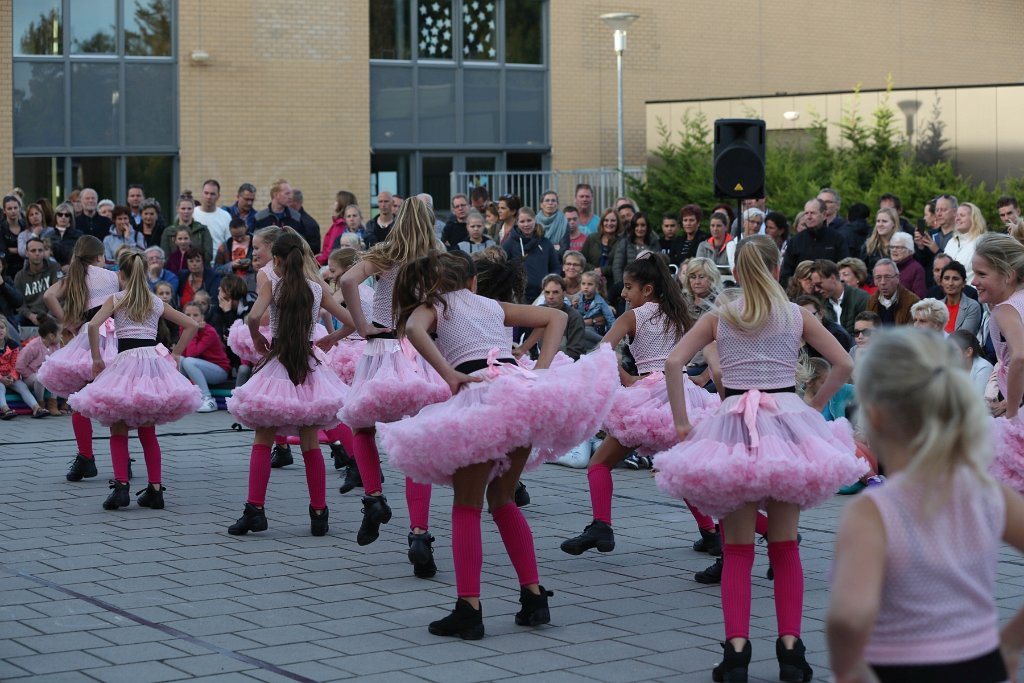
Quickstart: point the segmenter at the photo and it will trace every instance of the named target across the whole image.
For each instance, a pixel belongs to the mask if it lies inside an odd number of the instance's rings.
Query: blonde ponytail
[[[727,296],[725,305],[719,307],[719,315],[732,326],[747,332],[755,332],[764,326],[773,310],[786,312],[790,311],[789,302],[785,292],[774,276],[774,270],[779,266],[779,250],[774,241],[766,235],[755,235],[742,239],[736,249],[734,274],[742,289],[743,306],[731,305]]]
[[[118,260],[118,266],[124,277],[124,295],[116,305],[114,310],[125,309],[127,316],[135,322],[144,322],[148,317],[153,307],[153,299],[154,295],[150,292],[146,275],[146,264],[142,254],[137,251],[123,251]]]

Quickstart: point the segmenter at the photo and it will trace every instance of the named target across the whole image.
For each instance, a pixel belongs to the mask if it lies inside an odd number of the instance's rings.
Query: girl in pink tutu
[[[884,486],[869,488],[847,507],[836,539],[827,630],[833,674],[838,682],[964,681],[990,683],[1015,680],[1024,641],[1024,609],[999,631],[999,611],[993,597],[1002,542],[1024,551],[1024,501],[1016,491],[995,482],[987,471],[992,454],[988,419],[965,370],[960,367],[960,353],[937,334],[902,328],[877,336],[856,363],[856,389],[864,428],[889,477]],[[974,271],[980,297],[993,271]],[[987,256],[975,256],[973,264],[991,266]]]
[[[110,445],[114,476],[110,486],[112,492],[103,504],[104,509],[113,510],[128,506],[130,502],[128,486],[129,472],[128,430],[137,427],[144,454],[148,478],[147,488],[138,494],[138,506],[161,509],[165,506],[161,474],[161,453],[154,426],[175,421],[197,410],[201,402],[201,392],[177,371],[181,354],[198,329],[194,320],[167,306],[149,290],[146,272],[146,261],[140,252],[125,250],[118,259],[118,277],[124,290],[108,298],[92,318],[87,327],[95,379],[89,385],[69,396],[69,405],[87,418],[95,419],[110,428]],[[100,329],[112,315],[115,324],[118,354],[108,365],[102,357]],[[161,317],[183,329],[179,341],[170,353],[156,341],[158,322]]]
[[[551,448],[570,447],[597,429],[611,405],[617,374],[615,356],[608,346],[574,364],[547,371],[566,327],[566,314],[554,308],[500,303],[476,294],[476,267],[464,252],[433,253],[402,268],[395,285],[395,309],[399,335],[405,335],[451,388],[452,399],[424,407],[416,416],[377,426],[390,462],[416,481],[453,485],[452,542],[458,599],[452,614],[429,625],[431,634],[476,640],[485,635],[479,597],[482,562],[481,513],[485,497],[520,583],[521,609],[515,618],[516,624],[534,626],[550,622],[547,598],[552,594],[540,586],[532,532],[512,497],[521,473],[558,454]],[[512,357],[512,326],[543,330],[543,347],[534,372],[521,368]],[[481,260],[478,267],[490,278],[523,279],[520,266]],[[587,395],[590,410],[582,412],[563,398],[567,395]]]
[[[85,235],[76,241],[66,276],[49,287],[44,294],[44,301],[54,318],[63,325],[65,344],[61,349],[48,357],[39,370],[38,379],[52,394],[65,397],[84,388],[93,378],[92,357],[85,325],[108,299],[120,290],[118,274],[103,268],[105,261],[103,243],[93,236]],[[73,412],[71,420],[78,451],[67,472],[66,479],[73,482],[97,476],[92,440],[93,430],[91,421],[79,412]],[[100,355],[105,363],[112,362],[117,354],[117,340],[113,333],[113,326],[109,324],[102,327],[99,341]]]
[[[996,381],[1001,397],[1005,402],[1005,414],[994,421],[993,434],[996,444],[992,472],[1000,481],[1024,493],[1024,426],[1020,423],[1023,416],[1021,405],[1024,400],[1024,245],[1008,235],[988,233],[978,239],[972,261],[974,276],[972,284],[978,291],[979,302],[990,305],[989,331],[998,359]]]
[[[640,376],[635,378],[620,368],[619,373],[622,386],[616,393],[614,408],[603,421],[607,436],[590,459],[588,473],[593,519],[580,535],[561,543],[561,550],[573,556],[594,548],[603,553],[613,550],[615,545],[611,521],[611,508],[613,489],[611,470],[634,449],[650,455],[675,444],[676,436],[662,372],[668,354],[692,324],[688,306],[663,257],[645,250],[624,270],[622,296],[631,308],[617,319],[602,341],[615,346],[626,337]],[[719,398],[685,379],[679,382],[699,414],[718,406]]]
[[[682,443],[656,456],[658,486],[669,495],[693,501],[702,511],[719,517],[724,540],[721,590],[725,624],[724,660],[712,671],[714,680],[744,681],[751,654],[749,631],[755,525],[759,506],[768,510],[768,556],[774,571],[774,585],[779,637],[775,647],[782,681],[809,681],[812,674],[800,636],[803,593],[803,577],[797,537],[800,508],[821,504],[840,486],[862,476],[868,465],[856,457],[850,429],[845,419],[826,424],[820,410],[849,377],[853,362],[832,335],[810,313],[789,302],[778,281],[780,252],[771,237],[757,235],[744,239],[737,248],[734,274],[743,291],[732,302],[719,298],[717,311],[704,315],[668,356],[665,374],[675,427]],[[692,427],[688,394],[681,390],[686,365],[696,353],[716,339],[725,398],[717,412]],[[799,352],[804,341],[820,351],[833,367],[810,406],[797,396],[794,385]]]
[[[359,545],[367,545],[378,538],[380,525],[391,520],[392,513],[383,494],[379,454],[375,441],[375,425],[379,422],[393,422],[416,413],[426,405],[446,400],[451,394],[447,383],[417,354],[408,341],[400,343],[394,334],[393,291],[400,267],[440,248],[434,230],[433,211],[418,198],[412,197],[403,202],[387,240],[377,244],[341,277],[341,290],[357,331],[368,342],[354,373],[351,396],[338,417],[354,431],[354,455],[363,484],[363,519],[356,538]],[[434,539],[427,533],[431,487],[406,478],[406,497],[410,515],[409,558],[417,577],[428,578],[436,574],[431,545]],[[378,277],[371,310],[364,310],[358,285],[371,276]]]
[[[261,357],[255,368],[253,377],[226,401],[232,415],[256,431],[250,458],[249,492],[243,515],[228,530],[233,536],[266,530],[268,526],[264,506],[271,468],[271,445],[279,432],[298,433],[306,470],[312,536],[324,536],[328,531],[325,467],[316,432],[336,422],[336,416],[343,404],[348,388],[313,354],[314,326],[322,306],[345,323],[346,327],[328,336],[323,343],[326,347],[352,330],[346,310],[324,295],[323,285],[307,276],[305,241],[295,233],[287,233],[278,238],[272,246],[273,269],[262,282],[247,323],[257,352]],[[269,310],[271,344],[259,329],[260,319]]]

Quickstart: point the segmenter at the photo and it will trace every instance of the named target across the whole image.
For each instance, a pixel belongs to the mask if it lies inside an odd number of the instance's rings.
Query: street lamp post
[[[618,190],[618,195],[623,197],[625,192],[624,171],[624,126],[623,69],[623,56],[626,46],[627,27],[640,17],[636,14],[625,12],[603,14],[600,18],[614,31],[614,47],[617,57],[618,141],[618,155],[617,160],[619,173]]]

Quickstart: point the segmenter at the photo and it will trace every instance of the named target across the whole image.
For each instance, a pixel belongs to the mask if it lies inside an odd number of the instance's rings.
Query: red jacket
[[[193,357],[202,359],[217,365],[230,374],[231,366],[222,342],[217,332],[212,325],[207,323],[199,329],[187,346],[183,354],[184,357]]]

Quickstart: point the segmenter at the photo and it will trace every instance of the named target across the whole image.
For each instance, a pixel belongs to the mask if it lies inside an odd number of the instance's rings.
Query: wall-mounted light
[[[800,112],[796,111],[787,111],[782,114],[784,118],[789,121],[797,121],[800,117]]]
[[[195,50],[191,52],[190,57],[191,61],[197,63],[204,63],[209,61],[210,57],[209,53],[204,50]]]

